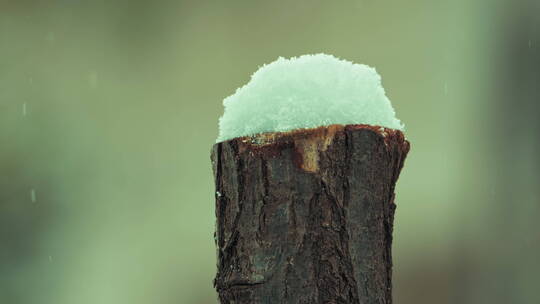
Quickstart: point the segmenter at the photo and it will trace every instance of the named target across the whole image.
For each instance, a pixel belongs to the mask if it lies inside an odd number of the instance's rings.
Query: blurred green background
[[[406,135],[413,145],[397,186],[394,256],[394,303],[540,303],[540,230],[538,226],[540,211],[539,121],[540,105],[540,2],[536,0],[431,1],[319,0],[277,1],[52,1],[3,1],[0,9],[0,303],[64,304],[217,303],[212,281],[215,271],[213,178],[208,154],[216,137],[222,99],[247,82],[256,68],[277,58],[322,52],[376,67],[400,119],[406,124]]]

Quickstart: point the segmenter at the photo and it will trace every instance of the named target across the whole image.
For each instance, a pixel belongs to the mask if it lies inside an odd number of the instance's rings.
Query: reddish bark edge
[[[221,303],[391,303],[391,247],[394,210],[394,187],[410,147],[401,131],[377,126],[363,125],[334,125],[330,126],[277,133],[267,133],[237,138],[215,144],[211,150],[216,190],[216,218],[217,273],[214,283]]]

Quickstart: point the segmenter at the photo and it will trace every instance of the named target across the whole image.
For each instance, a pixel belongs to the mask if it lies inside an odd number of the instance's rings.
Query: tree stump
[[[280,133],[269,133],[233,139],[215,144],[211,149],[216,191],[216,217],[217,273],[214,283],[221,304],[262,303],[391,303],[391,248],[394,212],[394,187],[409,149],[409,143],[400,131],[368,125],[331,126]]]

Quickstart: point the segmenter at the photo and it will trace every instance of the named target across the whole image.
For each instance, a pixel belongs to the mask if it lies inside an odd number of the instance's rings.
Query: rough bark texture
[[[235,139],[215,144],[212,151],[212,158],[216,188],[216,238],[218,271],[214,282],[221,304],[236,303],[391,303],[391,247],[394,210],[394,186],[410,146],[400,131],[365,125],[333,126],[283,133],[271,133]]]

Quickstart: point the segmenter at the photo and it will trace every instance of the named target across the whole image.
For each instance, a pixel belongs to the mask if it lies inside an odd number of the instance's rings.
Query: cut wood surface
[[[391,248],[394,211],[394,187],[410,145],[400,131],[368,125],[331,126],[281,133],[270,133],[238,138],[215,144],[211,149],[216,191],[216,216],[217,274],[214,282],[221,304],[261,303],[392,303],[391,276],[392,267]]]

